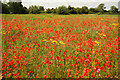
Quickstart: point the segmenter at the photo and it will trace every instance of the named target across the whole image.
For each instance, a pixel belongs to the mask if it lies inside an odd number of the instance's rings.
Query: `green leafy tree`
[[[69,14],[68,9],[64,6],[59,6],[57,10],[58,15],[59,14],[63,14],[65,15]]]
[[[44,7],[43,6],[39,6],[39,10],[42,11],[44,11]]]
[[[118,12],[120,16],[120,11],[118,11]]]
[[[76,10],[77,14],[81,14],[82,12],[81,13],[81,8],[77,7]]]
[[[90,8],[89,10],[89,14],[95,14],[97,12],[96,8]]]
[[[99,12],[100,13],[104,13],[105,8],[106,8],[104,4],[102,3],[100,4],[99,4],[97,8]]]
[[[48,8],[47,10],[46,8],[46,13],[52,13],[52,10]]]
[[[3,3],[2,4],[2,13],[5,14],[9,14],[9,12],[8,5]]]
[[[10,13],[15,14],[22,14],[26,11],[24,11],[24,6],[23,8],[22,2],[10,2],[9,1],[8,6]]]
[[[68,12],[71,14],[77,14],[77,12],[75,8],[70,6],[69,4],[68,8]]]
[[[29,13],[29,11],[26,7],[22,7],[24,8],[24,13],[27,14]]]
[[[77,12],[75,8],[73,9],[72,9],[68,12],[71,14],[77,14]]]
[[[72,8],[69,4],[68,9],[69,10],[73,9]]]
[[[86,14],[88,14],[88,7],[87,6],[83,6],[81,9],[81,13]]]
[[[2,4],[0,0],[0,14],[2,14]]]
[[[57,13],[56,10],[57,12],[57,8],[53,9],[55,8],[52,8],[52,13]]]
[[[29,7],[29,13],[32,14],[39,14],[44,11],[44,7],[42,6],[35,6],[37,5],[33,6],[33,5]]]
[[[110,13],[114,14],[118,13],[118,8],[114,6],[111,6],[110,11]]]

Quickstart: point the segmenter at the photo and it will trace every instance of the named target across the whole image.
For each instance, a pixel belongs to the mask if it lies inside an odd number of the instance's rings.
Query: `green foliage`
[[[77,14],[81,14],[82,12],[81,13],[81,8],[77,7],[76,10]]]
[[[100,12],[95,8],[90,8],[89,10],[89,14],[94,14],[98,12]]]
[[[77,14],[77,12],[75,8],[70,6],[69,4],[68,8],[68,12],[71,14]]]
[[[0,14],[2,14],[2,4],[0,0]]]
[[[118,8],[114,7],[116,6],[111,6],[110,11],[111,14],[115,14],[118,13]]]
[[[8,5],[3,3],[2,4],[2,13],[5,14],[9,14],[9,12]]]
[[[88,14],[88,7],[87,6],[83,6],[81,9],[81,13],[86,14]]]
[[[29,13],[32,14],[40,14],[43,10],[44,12],[44,7],[42,6],[35,6],[37,5],[33,6],[33,5],[29,7]]]
[[[63,14],[65,15],[69,14],[68,9],[64,6],[59,6],[57,10],[58,15],[59,14]]]
[[[8,4],[10,13],[13,14],[23,14],[25,12],[24,8],[22,4],[22,2],[9,2]]]
[[[25,12],[23,13],[28,14],[29,12],[29,10],[25,7],[23,7]]]
[[[69,13],[72,14],[77,14],[77,11],[75,9],[71,9]]]
[[[50,13],[55,13],[53,14],[57,13],[56,10],[57,12],[57,8],[53,9],[55,8],[50,9],[49,7],[48,10],[47,8],[45,12],[49,14]]]
[[[53,9],[55,8],[52,8],[52,13],[57,13],[57,8]]]
[[[96,13],[99,15],[102,13],[100,12]]]
[[[107,8],[103,6],[105,5],[102,3],[100,4],[99,4],[97,8],[100,13],[104,13],[104,9]]]
[[[52,13],[52,10],[48,8],[46,11],[46,13]]]
[[[120,14],[120,11],[118,11],[118,14]]]
[[[68,9],[69,10],[73,9],[72,8],[69,4]]]

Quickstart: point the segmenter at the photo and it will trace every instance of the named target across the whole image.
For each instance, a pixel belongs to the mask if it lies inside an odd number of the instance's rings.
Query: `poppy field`
[[[118,16],[114,15],[66,15],[40,14],[35,15],[31,14],[23,15],[17,15],[19,14],[13,15],[3,14],[2,17],[2,32],[0,32],[0,35],[2,35],[2,76],[5,78],[118,78],[119,64],[118,62],[119,58],[118,51],[119,53],[118,42],[118,38],[119,40],[118,33],[119,26],[118,21]]]

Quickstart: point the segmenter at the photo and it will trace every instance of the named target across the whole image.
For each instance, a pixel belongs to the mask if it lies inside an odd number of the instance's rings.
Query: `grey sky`
[[[32,5],[37,5],[44,6],[46,8],[55,8],[59,6],[63,5],[67,6],[70,5],[74,7],[78,7],[87,6],[90,8],[93,7],[97,7],[100,3],[104,3],[106,7],[106,9],[111,9],[109,8],[113,5],[117,7],[118,7],[118,3],[120,0],[29,0],[29,3],[28,0],[22,0],[24,6],[28,7]]]
[[[110,9],[111,6],[113,5],[117,7],[118,7],[118,3],[120,0],[28,0],[30,1],[26,0],[21,0],[23,5],[27,7],[27,8],[32,5],[37,5],[44,6],[46,8],[55,8],[62,5],[66,6],[70,5],[74,7],[78,7],[87,6],[89,7],[87,8],[96,7],[101,3],[104,3],[107,10]],[[9,0],[5,0],[7,1]]]

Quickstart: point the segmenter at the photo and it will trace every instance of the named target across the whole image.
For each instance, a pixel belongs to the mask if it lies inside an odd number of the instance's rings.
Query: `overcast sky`
[[[118,7],[118,3],[120,0],[21,0],[23,5],[27,7],[27,8],[32,5],[35,5],[44,6],[44,8],[55,8],[59,6],[62,6],[63,5],[67,7],[69,5],[74,6],[72,7],[77,7],[88,6],[88,8],[94,7],[93,8],[98,6],[100,3],[104,3],[106,8],[108,9],[106,10],[111,9],[109,8],[113,5],[117,7]]]

